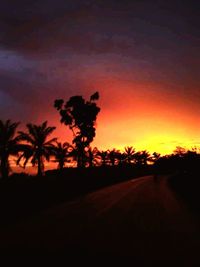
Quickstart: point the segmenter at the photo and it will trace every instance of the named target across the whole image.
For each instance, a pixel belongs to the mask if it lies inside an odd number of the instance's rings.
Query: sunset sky
[[[98,105],[102,108],[97,120],[97,132],[95,140],[92,145],[102,149],[107,149],[115,147],[121,149],[125,146],[131,145],[138,150],[146,149],[151,152],[156,151],[163,154],[172,152],[177,145],[190,147],[200,146],[200,17],[200,2],[177,0],[172,1],[146,0],[119,1],[43,0],[21,0],[17,1],[2,0],[0,8],[0,118],[21,122],[21,129],[27,122],[40,123],[48,119],[49,125],[58,126],[55,134],[63,141],[72,141],[72,135],[65,126],[60,124],[59,115],[52,105],[56,98],[62,98],[66,100],[72,95],[82,95],[87,98],[93,93],[98,90],[100,94]]]

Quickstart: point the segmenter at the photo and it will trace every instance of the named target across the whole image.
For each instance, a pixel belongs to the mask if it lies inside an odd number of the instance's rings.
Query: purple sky
[[[25,123],[30,121],[38,123],[48,119],[51,124],[56,124],[60,130],[58,113],[53,109],[53,101],[57,98],[65,98],[77,94],[82,94],[86,97],[98,88],[101,98],[100,102],[102,110],[98,125],[99,136],[97,140],[97,145],[103,146],[100,140],[101,135],[107,146],[115,138],[113,145],[126,145],[125,137],[128,144],[141,143],[137,136],[145,137],[143,132],[148,119],[148,106],[158,122],[162,120],[163,113],[166,129],[171,128],[169,123],[172,119],[172,130],[177,124],[177,117],[184,121],[179,125],[180,131],[185,124],[187,138],[191,137],[191,142],[196,143],[200,141],[196,136],[197,127],[194,123],[199,123],[200,99],[200,33],[199,29],[200,5],[198,1],[141,1],[96,1],[36,0],[20,1],[2,0],[0,10],[0,117],[4,119],[10,118]],[[131,126],[129,131],[121,135],[111,135],[121,124],[120,120]],[[113,126],[106,122],[107,118],[112,118]],[[147,134],[154,134],[155,130],[147,129]],[[103,124],[110,134],[106,135]],[[164,127],[158,123],[157,128]],[[173,122],[173,113],[176,118]],[[176,136],[175,142],[179,142]],[[65,129],[60,131],[64,134]]]

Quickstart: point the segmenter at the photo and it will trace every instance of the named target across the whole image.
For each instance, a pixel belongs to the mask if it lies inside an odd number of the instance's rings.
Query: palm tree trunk
[[[82,147],[78,152],[77,163],[77,167],[80,168],[84,168],[85,166],[85,161],[84,163],[85,155]]]
[[[106,159],[103,158],[102,161],[102,166],[106,166]]]
[[[1,166],[0,167],[1,171],[2,179],[7,179],[8,177],[9,172],[8,167],[8,158],[5,156],[6,157],[2,157],[1,160]]]
[[[93,161],[90,160],[89,163],[89,167],[93,167]]]
[[[111,166],[115,166],[115,159],[113,157],[111,160]]]
[[[59,170],[63,170],[64,166],[64,164],[63,160],[60,160],[59,163]]]
[[[42,163],[41,156],[39,156],[38,159],[38,169],[37,176],[42,176]]]
[[[93,167],[93,158],[94,157],[90,156],[89,161],[89,167]]]
[[[80,155],[78,155],[77,162],[77,167],[80,168],[82,167],[82,156]]]

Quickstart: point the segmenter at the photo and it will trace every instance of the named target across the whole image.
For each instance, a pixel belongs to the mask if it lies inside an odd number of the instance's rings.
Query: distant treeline
[[[0,224],[6,224],[37,211],[57,203],[77,197],[105,186],[110,185],[130,179],[146,175],[153,174],[155,178],[160,174],[176,174],[176,177],[196,177],[200,164],[200,156],[198,147],[190,150],[181,147],[177,147],[171,155],[162,156],[156,152],[151,154],[146,150],[140,151],[136,151],[133,146],[126,146],[122,152],[116,148],[105,150],[101,150],[91,145],[96,133],[96,121],[100,108],[96,105],[96,101],[100,98],[97,91],[87,101],[81,96],[73,96],[65,103],[61,98],[55,101],[54,106],[59,112],[61,119],[61,123],[65,124],[71,130],[73,137],[72,143],[66,142],[62,143],[55,137],[51,138],[56,127],[48,126],[47,120],[39,125],[28,123],[25,131],[20,131],[18,122],[7,121],[0,120],[0,203],[0,210],[2,217]],[[13,173],[11,166],[11,162],[25,169],[28,163],[37,168],[37,175],[40,179],[23,173],[17,174]],[[53,162],[57,164],[57,170],[49,171],[45,171],[45,166],[46,162]],[[174,188],[180,188],[179,179],[173,179]],[[193,185],[198,185],[196,178],[193,178]],[[187,188],[188,178],[185,178],[185,188]],[[74,161],[76,168],[69,168]],[[194,192],[192,185],[190,192]]]
[[[198,149],[186,150],[183,148],[179,147],[170,155],[162,157],[160,154],[155,152],[152,154],[145,150],[141,151],[136,151],[133,146],[129,146],[125,147],[123,152],[115,148],[108,150],[100,150],[96,147],[92,148],[91,144],[96,134],[96,122],[97,116],[100,110],[96,103],[99,98],[99,93],[95,92],[87,101],[81,96],[72,96],[66,102],[62,99],[55,99],[54,106],[59,113],[60,118],[60,122],[67,126],[71,130],[73,137],[72,143],[67,142],[61,143],[56,137],[50,138],[56,127],[48,126],[47,120],[39,125],[28,123],[25,131],[18,131],[19,123],[8,120],[4,121],[0,119],[0,174],[2,179],[6,179],[11,172],[10,159],[14,159],[15,164],[24,168],[30,163],[37,168],[37,175],[41,176],[45,174],[45,162],[49,161],[57,163],[58,169],[62,170],[65,166],[69,166],[71,162],[77,162],[76,166],[79,168],[98,166],[112,166],[133,165],[141,167],[149,165],[154,165],[156,171],[168,171],[181,168],[189,170],[195,169],[199,162],[199,153]]]
[[[73,162],[77,162],[77,167],[112,166],[127,166],[129,165],[143,167],[149,165],[154,166],[155,172],[169,172],[185,170],[186,171],[193,171],[197,169],[200,163],[200,158],[199,149],[195,148],[188,150],[182,147],[177,147],[171,155],[162,156],[158,153],[155,152],[152,154],[145,150],[141,151],[137,151],[131,146],[125,147],[123,152],[115,148],[111,150],[100,150],[96,147],[92,148],[90,145],[84,148],[84,153],[82,152],[81,158],[82,164],[78,166],[79,156],[79,151],[75,144],[67,142],[60,143],[57,138],[47,138],[52,134],[56,127],[49,127],[46,121],[39,125],[27,124],[27,132],[17,131],[19,123],[14,123],[9,120],[5,121],[0,120],[0,167],[1,177],[5,179],[11,173],[10,160],[12,158],[18,166],[25,168],[28,162],[37,167],[38,171],[38,176],[44,175],[45,165],[45,161],[57,162],[57,168],[61,170],[66,166],[68,166]]]
[[[1,170],[1,176],[4,178],[8,177],[9,171],[11,170],[10,163],[10,157],[14,158],[15,163],[24,169],[29,161],[33,166],[37,166],[38,170],[38,174],[40,177],[44,173],[45,161],[49,161],[56,162],[58,169],[62,170],[65,166],[70,164],[73,161],[77,162],[78,167],[79,152],[75,144],[71,144],[68,142],[60,143],[57,138],[48,138],[56,128],[47,126],[47,121],[43,122],[41,125],[27,124],[27,132],[17,131],[19,123],[13,123],[9,120],[5,121],[0,120],[0,148]],[[81,167],[106,166],[111,166],[131,164],[139,166],[144,166],[153,163],[159,159],[160,155],[156,153],[151,154],[145,150],[136,152],[133,147],[125,147],[124,151],[122,152],[116,149],[108,150],[100,150],[96,147],[87,146],[84,150],[84,154],[82,154],[82,163]]]

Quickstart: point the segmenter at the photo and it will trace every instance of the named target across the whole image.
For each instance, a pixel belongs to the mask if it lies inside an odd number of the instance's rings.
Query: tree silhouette
[[[123,149],[125,150],[124,153],[126,158],[126,162],[129,164],[131,164],[132,160],[133,160],[133,156],[135,152],[135,150],[132,146],[128,146]]]
[[[180,146],[176,146],[176,148],[173,152],[173,154],[177,155],[179,157],[183,157],[187,152],[186,148]]]
[[[154,159],[155,159],[155,161],[159,159],[161,156],[161,155],[162,154],[155,152],[152,154]]]
[[[136,165],[140,166],[143,165],[143,166],[147,165],[148,161],[150,161],[150,153],[148,151],[144,150],[143,151],[139,151],[134,154],[133,157],[136,164]]]
[[[56,141],[56,145],[53,148],[53,154],[55,158],[54,162],[57,162],[58,164],[58,169],[62,170],[64,168],[65,164],[65,163],[69,162],[69,157],[71,157],[72,156],[73,148],[70,144],[66,142],[62,144],[63,143],[57,142]]]
[[[150,161],[155,164],[160,158],[161,156],[162,155],[156,152],[153,152],[152,156],[150,157]]]
[[[94,147],[93,150],[90,146],[86,152],[86,155],[89,166],[90,167],[94,167],[92,166],[98,165],[99,159],[100,161],[99,157],[99,153],[98,155],[99,152],[97,147]]]
[[[0,170],[2,178],[4,178],[4,179],[8,177],[10,168],[9,160],[9,156],[12,155],[16,156],[18,153],[20,149],[19,139],[18,136],[15,136],[17,127],[18,127],[19,123],[13,123],[9,120],[5,121],[0,120]]]
[[[101,164],[102,166],[106,166],[108,159],[109,155],[109,151],[105,150],[107,151],[98,151],[97,155],[100,156],[101,160]]]
[[[118,151],[117,155],[116,156],[116,157],[118,161],[118,165],[121,165],[125,163],[126,161],[126,157],[125,153]]]
[[[29,124],[25,125],[27,126],[28,133],[23,132],[19,130],[19,139],[26,142],[26,144],[24,144],[24,150],[22,154],[19,158],[17,163],[20,164],[21,159],[24,159],[24,164],[24,168],[30,159],[33,166],[37,166],[37,175],[40,176],[43,174],[44,168],[44,160],[50,161],[50,157],[53,153],[54,146],[54,142],[58,139],[57,138],[53,138],[53,139],[47,141],[47,139],[52,133],[55,129],[55,127],[47,127],[47,120],[40,125]]]
[[[95,125],[98,113],[100,112],[100,108],[97,106],[96,102],[99,98],[99,94],[97,91],[95,94],[91,95],[90,100],[86,101],[82,96],[72,96],[64,105],[64,100],[60,99],[54,101],[54,107],[59,111],[61,118],[61,122],[68,126],[73,133],[73,142],[77,151],[77,167],[81,167],[85,166],[86,159],[85,150],[90,144],[93,140],[95,136]]]
[[[118,160],[118,156],[119,150],[116,150],[114,147],[113,149],[108,151],[108,155],[110,162],[110,163],[113,167],[116,163],[116,160]]]

